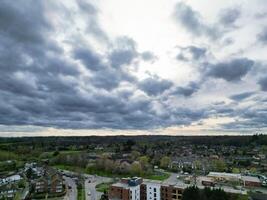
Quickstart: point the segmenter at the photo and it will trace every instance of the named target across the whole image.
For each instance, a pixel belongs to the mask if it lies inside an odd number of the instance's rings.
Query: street
[[[66,184],[67,190],[67,192],[64,198],[64,200],[76,200],[77,198],[77,187],[75,181],[71,178],[64,176],[63,177],[64,179]],[[70,186],[71,188],[68,187]]]
[[[95,176],[93,175],[85,175],[86,179],[85,180],[85,186],[86,200],[99,200],[102,194],[101,192],[97,192],[96,189],[96,185],[102,183],[106,182],[110,182],[112,180],[111,178]]]

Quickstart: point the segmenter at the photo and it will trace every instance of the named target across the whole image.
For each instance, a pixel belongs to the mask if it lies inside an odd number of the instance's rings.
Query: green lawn
[[[8,151],[0,150],[0,161],[13,160],[17,160],[19,159],[19,155],[16,154],[12,152]]]
[[[64,151],[59,151],[59,156],[60,154],[63,155],[70,155],[77,154],[85,152],[86,151],[78,151],[70,150],[66,150]],[[54,156],[55,151],[51,151],[47,152],[43,152],[42,155],[41,153],[39,157],[43,159],[46,158],[46,159],[51,158],[55,157]]]
[[[77,193],[78,197],[77,195],[77,200],[85,200],[85,192],[84,187],[80,189],[78,189],[78,195]]]
[[[145,176],[144,178],[148,179],[157,180],[163,181],[164,180],[168,178],[169,178],[170,174],[165,172],[160,173],[162,174],[153,175]]]
[[[109,187],[113,182],[108,182],[110,183],[101,183],[97,185],[96,186],[96,190],[99,192],[103,192],[108,191]]]
[[[86,169],[79,167],[74,166],[58,165],[53,166],[59,169],[71,171],[78,172],[78,173],[95,174],[101,176],[114,178],[118,178],[129,177],[134,176],[130,174],[117,174],[104,171],[93,168],[88,168]],[[141,176],[146,179],[159,180],[163,181],[164,180],[168,178],[169,178],[170,174],[166,172],[161,172],[163,173],[158,174],[160,173],[148,175]]]
[[[58,169],[71,171],[81,173],[86,173],[86,170],[83,168],[75,166],[61,165],[54,165],[53,167],[57,168]]]

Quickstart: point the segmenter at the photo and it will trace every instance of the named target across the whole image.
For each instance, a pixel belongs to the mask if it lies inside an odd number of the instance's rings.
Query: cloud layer
[[[159,44],[148,43],[144,45],[132,35],[126,33],[117,34],[111,31],[117,26],[107,26],[110,14],[105,12],[101,4],[78,0],[66,2],[60,1],[27,1],[19,0],[14,3],[7,0],[2,0],[0,9],[0,123],[5,129],[20,126],[52,127],[58,129],[91,129],[144,130],[159,128],[180,127],[219,130],[226,131],[230,129],[240,131],[267,127],[267,102],[266,98],[267,78],[265,74],[267,70],[265,57],[253,56],[266,49],[266,29],[260,27],[254,35],[257,40],[252,44],[245,42],[246,46],[235,38],[239,34],[243,34],[247,27],[242,17],[246,15],[240,6],[231,5],[221,8],[215,15],[215,22],[203,16],[203,9],[194,4],[190,5],[183,1],[173,4],[168,10],[168,21],[173,27],[186,32],[185,42],[170,41],[170,45],[166,51],[158,47],[162,38],[158,37]],[[219,123],[210,123],[215,118],[223,118]],[[136,34],[144,31],[137,25]],[[231,121],[223,121],[227,118]]]

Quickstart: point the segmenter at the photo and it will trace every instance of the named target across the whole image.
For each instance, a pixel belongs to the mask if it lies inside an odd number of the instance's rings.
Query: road
[[[64,200],[76,200],[77,198],[77,186],[74,180],[71,178],[64,176],[62,177],[64,178],[66,185],[67,189],[67,193],[64,198]],[[69,185],[72,188],[70,189],[69,190]]]
[[[107,177],[103,177],[91,175],[83,175],[86,177],[85,180],[85,184],[86,200],[99,200],[102,194],[101,192],[97,192],[96,189],[96,185],[102,183],[106,182],[110,182],[112,179]]]
[[[170,173],[170,174],[169,178],[163,181],[163,182],[170,183],[174,183],[174,184],[178,182],[177,176],[180,174],[174,173]]]

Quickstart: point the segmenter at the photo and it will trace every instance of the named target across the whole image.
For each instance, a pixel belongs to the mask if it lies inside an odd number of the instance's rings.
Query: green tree
[[[250,170],[250,173],[254,173],[252,174],[257,173],[257,169],[255,167],[251,167],[253,168],[250,168],[249,172]]]
[[[198,188],[194,186],[192,186],[187,188],[186,188],[183,193],[182,200],[198,200],[200,196],[200,193]]]
[[[142,169],[147,169],[149,164],[149,158],[146,156],[141,156],[139,159],[139,161],[141,165]]]
[[[233,168],[232,170],[232,174],[233,173],[237,174],[241,172],[240,171],[238,168]]]
[[[168,156],[165,156],[161,158],[160,163],[160,167],[164,169],[168,168],[169,164],[170,164],[171,160]]]
[[[226,165],[224,161],[222,160],[214,160],[213,163],[213,167],[215,171],[221,172],[225,171],[226,167]]]
[[[29,180],[33,175],[33,171],[32,168],[28,168],[26,172],[26,176]]]
[[[141,164],[138,162],[133,162],[131,166],[131,174],[135,176],[137,176],[141,175],[142,171]]]

